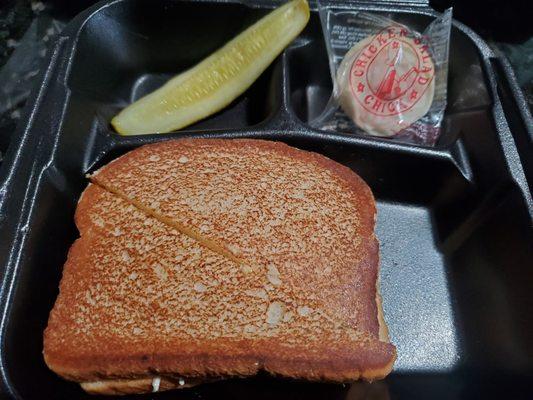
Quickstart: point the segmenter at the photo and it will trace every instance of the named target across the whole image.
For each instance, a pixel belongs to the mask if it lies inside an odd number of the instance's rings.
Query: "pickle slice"
[[[276,9],[251,26],[214,53],[192,68],[176,76],[160,88],[145,96],[121,111],[111,122],[116,131],[123,135],[158,133],[164,133],[182,128],[208,116],[224,108],[249,87],[295,37],[303,30],[309,18],[309,7],[306,0],[294,0]]]

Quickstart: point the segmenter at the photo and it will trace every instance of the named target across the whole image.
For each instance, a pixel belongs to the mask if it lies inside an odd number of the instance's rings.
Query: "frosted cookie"
[[[337,72],[337,80],[340,104],[346,114],[353,120],[356,125],[370,134],[378,136],[392,136],[421,118],[428,112],[434,98],[434,76],[435,70],[428,45],[419,39],[409,37],[407,29],[401,26],[389,26],[373,36],[364,39],[353,46],[343,59]]]

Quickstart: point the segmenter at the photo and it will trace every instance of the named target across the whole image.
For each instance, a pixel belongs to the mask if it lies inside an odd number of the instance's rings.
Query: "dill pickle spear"
[[[309,18],[309,7],[306,0],[293,0],[276,9],[251,26],[214,53],[192,68],[174,77],[159,89],[145,96],[121,111],[111,122],[116,131],[123,135],[130,135],[168,132],[182,128],[208,116],[224,108],[247,89],[285,48],[305,27]]]

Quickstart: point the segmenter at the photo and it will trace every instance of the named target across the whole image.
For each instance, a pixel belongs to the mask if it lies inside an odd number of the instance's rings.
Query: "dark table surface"
[[[52,42],[54,37],[70,19],[85,8],[96,2],[95,0],[59,0],[41,1],[19,0],[0,0],[0,94],[0,163],[9,143],[11,136],[16,130],[26,98],[35,84],[35,78],[45,57],[48,44]],[[529,21],[531,14],[527,0],[432,0],[431,5],[437,10],[443,10],[450,6],[454,6],[454,18],[464,23],[476,31],[492,46],[502,51],[508,58],[514,69],[517,80],[523,91],[530,108],[533,109],[533,25]]]

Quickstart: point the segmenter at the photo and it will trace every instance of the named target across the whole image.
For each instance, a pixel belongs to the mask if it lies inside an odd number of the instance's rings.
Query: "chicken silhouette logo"
[[[404,26],[391,26],[384,29],[374,36],[365,39],[355,45],[345,57],[338,70],[338,82],[341,89],[341,105],[358,125],[369,132],[384,136],[390,136],[416,121],[426,114],[432,102],[434,91],[434,67],[429,46],[420,39],[412,36]]]
[[[387,100],[393,100],[403,95],[414,82],[419,71],[416,66],[411,66],[406,72],[400,69],[402,65],[399,62],[402,50],[399,45],[394,46],[399,42],[395,42],[388,45],[381,50],[381,54],[386,54],[386,58],[381,62],[379,53],[373,63],[385,66],[385,71],[381,80],[369,81],[369,85],[371,89],[380,99]]]

